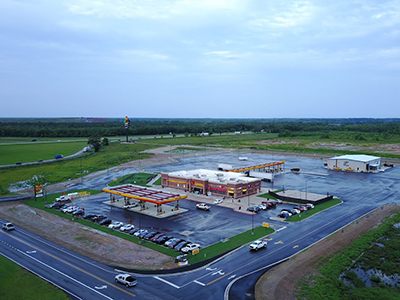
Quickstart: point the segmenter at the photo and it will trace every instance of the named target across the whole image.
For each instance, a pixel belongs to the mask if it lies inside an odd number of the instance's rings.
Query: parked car
[[[257,240],[253,242],[249,245],[250,250],[258,250],[264,248],[266,248],[267,244],[267,241],[261,240]]]
[[[223,199],[215,199],[214,204],[219,204],[223,202]]]
[[[277,216],[283,218],[288,218],[292,216],[293,215],[289,212],[287,211],[283,211]]]
[[[88,220],[92,220],[98,215],[94,214],[89,214],[87,216],[86,214],[83,218]]]
[[[85,214],[85,210],[81,208],[77,210],[72,213],[72,215],[79,216],[81,216]]]
[[[6,224],[5,222],[2,226],[2,229],[8,231],[14,230],[15,228],[15,227],[12,223],[8,222]]]
[[[202,210],[208,211],[210,210],[210,206],[205,203],[198,203],[197,205],[196,203],[196,208]]]
[[[262,210],[265,210],[269,209],[268,205],[266,204],[261,204],[257,206]]]
[[[294,208],[289,211],[292,215],[300,214],[301,212],[301,211]]]
[[[190,242],[183,240],[181,241],[175,246],[174,245],[174,250],[177,251],[181,251],[182,248],[186,246],[186,245],[190,243]]]
[[[134,233],[138,232],[140,229],[136,227],[134,228],[128,232],[129,233],[127,234],[134,235]]]
[[[113,229],[117,229],[123,226],[123,222],[117,221],[115,221],[108,225],[109,228]]]
[[[68,206],[64,208],[61,211],[64,213],[72,213],[78,210],[80,208],[77,206]]]
[[[247,210],[247,211],[251,212],[255,212],[256,213],[260,211],[261,210],[260,207],[256,206],[250,206],[252,207],[248,207]]]
[[[112,220],[108,218],[107,218],[105,219],[104,219],[99,222],[99,225],[107,226],[111,224],[112,222]]]
[[[126,287],[130,287],[138,285],[137,284],[137,279],[133,278],[130,274],[119,274],[115,276],[115,282],[117,283],[121,283],[125,285]]]
[[[180,238],[173,238],[169,240],[164,243],[164,245],[171,249],[175,247],[181,240]]]
[[[64,202],[72,200],[70,198],[64,195],[62,196],[58,197],[54,200],[57,202],[61,202],[65,201]]]
[[[97,222],[100,224],[100,222],[108,218],[106,217],[108,216],[102,215],[98,215],[92,218],[92,221]]]
[[[293,208],[296,209],[300,211],[301,212],[305,211],[306,209],[302,206],[298,205]]]
[[[65,205],[64,203],[56,202],[54,203],[49,206],[49,207],[53,209],[60,209],[64,207]]]
[[[187,245],[181,249],[181,252],[187,253],[197,249],[200,249],[200,244],[192,243]]]
[[[134,233],[134,236],[138,237],[143,238],[144,235],[148,233],[148,230],[144,229],[140,229],[140,230]]]
[[[147,240],[149,240],[154,236],[159,233],[155,231],[151,231],[153,232],[148,232],[146,235],[145,234],[143,238]]]
[[[263,201],[262,204],[264,204],[268,206],[268,209],[275,208],[276,208],[276,202],[270,201]]]
[[[156,242],[157,239],[166,234],[163,233],[158,233],[152,237],[151,238],[150,240],[153,242]]]
[[[126,224],[122,226],[118,229],[122,232],[126,232],[131,230],[134,229],[134,225],[130,224]]]
[[[170,236],[164,235],[160,237],[155,241],[158,244],[163,244],[167,241],[173,238],[173,236]]]
[[[309,209],[313,209],[314,207],[314,205],[310,203],[308,203],[304,205]]]

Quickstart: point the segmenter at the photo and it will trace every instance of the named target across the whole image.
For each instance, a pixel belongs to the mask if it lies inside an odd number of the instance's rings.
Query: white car
[[[263,240],[257,240],[253,242],[252,242],[249,247],[251,251],[252,250],[258,250],[262,248],[265,248],[267,246],[267,242]]]
[[[121,283],[125,285],[126,287],[130,287],[138,285],[137,284],[137,280],[134,278],[129,274],[119,274],[115,276],[115,282],[117,283]]]
[[[192,243],[187,245],[181,249],[181,252],[187,253],[200,248],[200,244],[198,244]]]
[[[122,226],[118,229],[123,232],[129,231],[133,229],[134,229],[135,226],[131,224],[126,224]]]
[[[61,210],[64,213],[72,213],[78,210],[80,208],[77,206],[69,206]]]
[[[5,222],[2,226],[2,230],[3,229],[7,231],[14,230],[15,228],[15,227],[12,223],[8,222],[6,224]]]
[[[310,203],[307,203],[306,206],[308,209],[313,209],[314,207],[314,205]]]
[[[117,229],[123,226],[123,222],[116,221],[112,223],[108,226],[108,227],[112,229]]]
[[[57,202],[71,201],[70,200],[70,198],[66,196],[63,195],[63,196],[58,197],[54,200]]]
[[[219,204],[223,202],[223,200],[221,199],[216,199],[214,202],[214,204]]]
[[[208,211],[209,209],[210,211],[210,206],[205,203],[198,203],[200,204],[196,204],[196,208],[199,209]]]

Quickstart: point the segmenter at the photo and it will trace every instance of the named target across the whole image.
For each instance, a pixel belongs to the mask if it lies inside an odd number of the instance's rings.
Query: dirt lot
[[[140,269],[153,270],[168,269],[176,267],[171,258],[143,247],[83,226],[77,223],[60,218],[48,212],[33,209],[20,203],[14,202],[0,204],[0,217],[13,222],[17,225],[88,257],[108,265],[132,269]],[[361,218],[358,225],[354,222],[345,228],[343,233],[339,232],[333,235],[264,274],[256,285],[256,299],[295,299],[294,294],[297,280],[315,272],[315,266],[324,258],[345,248],[362,233],[377,225],[384,218],[396,210],[400,210],[398,206],[385,206],[383,210],[379,209],[370,214],[368,218]],[[160,149],[148,160],[135,161],[115,168],[134,167],[141,167],[170,163],[175,157],[170,154],[166,155]],[[49,190],[59,190],[74,182],[70,181],[52,186]],[[325,159],[321,156],[304,155],[318,159]],[[100,174],[94,174],[88,175],[88,179]],[[301,154],[292,154],[298,156]]]

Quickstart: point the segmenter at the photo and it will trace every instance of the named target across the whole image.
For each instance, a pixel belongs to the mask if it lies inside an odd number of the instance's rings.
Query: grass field
[[[42,300],[66,300],[71,299],[63,291],[36,276],[32,276],[32,274],[15,263],[5,257],[0,255],[0,299],[9,300],[35,300],[39,299]]]
[[[35,162],[39,160],[44,160],[53,159],[54,155],[61,154],[65,156],[73,154],[83,149],[83,147],[87,146],[87,142],[79,141],[81,142],[74,142],[60,142],[38,143],[20,144],[16,144],[0,145],[0,165],[14,164],[17,162],[25,163],[26,162]]]
[[[11,184],[18,182],[30,180],[35,175],[45,175],[47,183],[56,183],[78,178],[83,175],[97,171],[106,169],[120,164],[126,162],[149,157],[149,154],[140,152],[144,150],[155,146],[151,145],[135,144],[121,144],[115,143],[103,148],[100,152],[94,154],[90,153],[71,159],[64,159],[54,162],[28,166],[18,166],[0,169],[0,195],[5,195],[9,193],[8,189]]]

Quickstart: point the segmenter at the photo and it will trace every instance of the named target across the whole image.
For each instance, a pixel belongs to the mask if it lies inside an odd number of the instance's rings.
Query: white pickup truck
[[[267,242],[263,240],[257,240],[253,242],[252,242],[249,247],[251,251],[252,250],[258,250],[262,248],[266,248],[267,244]]]
[[[209,209],[210,211],[210,206],[205,203],[198,203],[200,204],[196,204],[196,208],[199,209],[208,211]]]

